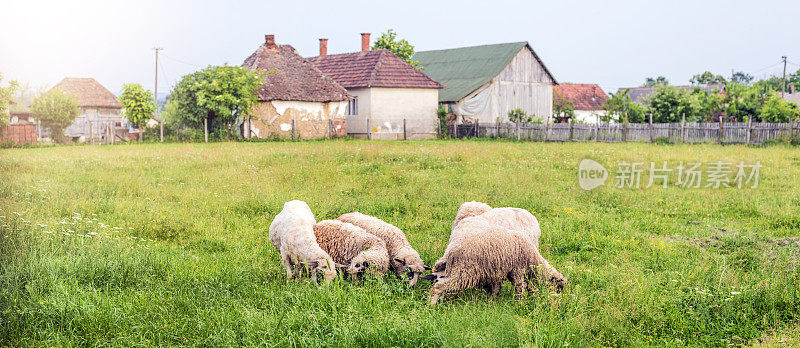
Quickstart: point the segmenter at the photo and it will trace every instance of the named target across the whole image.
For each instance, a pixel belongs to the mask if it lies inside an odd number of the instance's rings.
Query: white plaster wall
[[[599,117],[607,115],[605,110],[575,110],[575,120],[580,122],[587,123],[595,124],[599,121]]]
[[[401,138],[403,131],[403,120],[406,119],[406,132],[415,133],[414,138],[435,136],[437,119],[436,112],[438,105],[438,89],[428,88],[392,88],[374,87],[371,92],[370,125],[374,133],[397,133]]]

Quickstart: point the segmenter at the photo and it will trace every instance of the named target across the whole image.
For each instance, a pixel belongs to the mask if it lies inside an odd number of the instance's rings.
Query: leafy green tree
[[[749,85],[753,80],[754,79],[751,75],[744,72],[738,71],[740,72],[734,72],[731,78],[731,82],[736,83],[738,83],[744,85]]]
[[[183,125],[195,128],[203,129],[204,120],[208,120],[209,132],[222,136],[225,132],[229,136],[234,134],[234,129],[237,119],[241,119],[251,116],[253,106],[257,103],[257,97],[254,92],[264,81],[264,72],[255,72],[243,67],[221,66],[209,66],[209,67],[189,75],[184,76],[171,93],[169,97],[170,102],[174,103],[170,115],[176,118]]]
[[[648,112],[652,113],[654,123],[671,123],[680,122],[684,113],[686,116],[687,120],[693,120],[699,108],[697,100],[688,91],[670,86],[658,88],[653,95],[646,99],[645,102],[648,106]]]
[[[573,102],[559,93],[555,93],[553,99],[553,112],[555,119],[556,123],[566,122],[574,116],[575,111]]]
[[[372,49],[387,49],[416,68],[422,70],[424,69],[419,65],[420,63],[412,58],[415,52],[415,47],[406,40],[404,39],[397,40],[397,35],[392,29],[388,29],[388,31],[382,34],[374,43]]]
[[[644,122],[646,109],[643,105],[632,102],[630,97],[628,94],[631,89],[625,89],[616,93],[611,93],[609,98],[606,101],[602,108],[608,113],[604,116],[601,116],[601,121],[606,122],[610,122],[612,121],[620,123],[640,123]]]
[[[701,74],[694,75],[689,81],[693,84],[708,84],[727,83],[726,79],[723,76],[714,74],[709,71],[706,71]]]
[[[17,81],[12,80],[9,83],[8,87],[0,87],[0,126],[6,125],[10,116],[8,112],[10,103],[14,98],[19,89],[19,85]],[[0,72],[0,83],[2,82],[3,76]]]
[[[705,91],[698,87],[691,92],[691,96],[697,100],[697,118],[693,115],[687,115],[687,121],[706,121],[719,120],[719,117],[725,115],[727,101],[726,96],[718,91]]]
[[[756,120],[760,120],[761,110],[765,102],[773,92],[766,84],[760,82],[750,86],[746,86],[738,83],[727,83],[725,92],[722,96],[722,103],[724,106],[724,114],[727,120],[734,121],[743,122],[752,117]],[[714,118],[706,118],[705,121],[718,121],[718,117]]]
[[[31,110],[35,117],[42,122],[42,126],[50,130],[51,137],[56,141],[61,142],[65,140],[63,134],[65,129],[71,125],[80,113],[80,109],[78,107],[76,98],[56,88],[54,88],[45,93],[34,100],[31,105]]]
[[[669,85],[669,81],[663,76],[659,76],[655,78],[650,77],[646,78],[643,86],[647,87],[660,86],[667,86]]]
[[[774,93],[767,98],[761,110],[760,118],[766,122],[778,122],[787,123],[791,119],[797,120],[799,111],[798,110],[798,105],[792,102],[790,102],[782,98],[776,93]]]
[[[124,116],[130,123],[139,128],[143,127],[154,115],[156,108],[152,94],[149,90],[145,90],[140,84],[130,83],[124,85],[122,94],[117,98],[124,107]]]

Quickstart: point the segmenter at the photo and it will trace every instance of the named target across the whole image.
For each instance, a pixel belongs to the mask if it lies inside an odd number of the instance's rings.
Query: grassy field
[[[752,344],[768,335],[797,337],[800,312],[800,281],[798,274],[800,223],[800,149],[781,146],[761,148],[739,146],[620,144],[554,144],[476,141],[314,141],[291,143],[141,144],[96,147],[82,146],[0,150],[0,345],[102,345],[447,346],[635,346]],[[525,300],[516,301],[508,283],[499,298],[489,299],[483,291],[473,289],[431,308],[426,305],[428,282],[412,289],[393,276],[354,285],[345,280],[321,287],[308,280],[287,282],[278,255],[268,241],[267,227],[284,202],[293,199],[307,200],[319,221],[355,210],[375,215],[402,228],[428,265],[444,252],[455,211],[463,201],[480,200],[495,206],[526,207],[539,218],[543,232],[541,243],[544,256],[569,279],[569,285],[561,295],[534,289]],[[590,192],[579,189],[576,169],[581,158],[591,158],[613,169],[618,161],[667,162],[761,161],[760,183],[757,188],[688,189],[682,187],[626,189],[604,186]]]

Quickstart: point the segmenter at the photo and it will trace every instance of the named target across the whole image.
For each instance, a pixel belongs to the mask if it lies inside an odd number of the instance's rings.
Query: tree
[[[768,97],[761,110],[760,118],[766,122],[775,122],[788,123],[791,117],[796,120],[798,115],[798,105],[781,98],[778,94],[773,92],[773,94]]]
[[[731,78],[731,82],[736,83],[738,83],[744,85],[749,85],[752,80],[755,79],[751,75],[744,72],[738,71],[740,72],[734,72]]]
[[[63,134],[65,129],[71,125],[80,112],[77,104],[77,100],[72,96],[56,88],[54,88],[35,99],[31,105],[31,110],[35,117],[42,122],[42,125],[50,130],[51,137],[56,141],[63,142],[64,140]]]
[[[727,104],[726,96],[718,91],[706,91],[698,87],[697,87],[690,93],[697,101],[697,109],[698,117],[694,117],[694,115],[687,115],[687,120],[698,121],[706,121],[719,120],[719,117],[725,115],[726,109],[726,102]],[[699,118],[706,117],[703,119]]]
[[[179,120],[182,125],[203,129],[204,120],[208,120],[209,131],[220,136],[224,134],[233,135],[236,121],[251,116],[253,106],[257,103],[257,98],[254,92],[264,81],[265,72],[253,72],[243,67],[225,66],[211,66],[195,73],[183,77],[168,98],[174,104],[170,114]]]
[[[388,29],[388,31],[382,34],[375,42],[372,49],[386,49],[390,51],[413,66],[418,69],[423,70],[424,68],[420,67],[420,63],[412,58],[415,52],[415,47],[406,40],[405,39],[397,40],[396,34],[392,29]]]
[[[555,93],[553,100],[553,113],[555,118],[555,122],[558,123],[566,122],[574,116],[574,103],[559,93]]]
[[[706,71],[701,74],[693,75],[690,81],[693,85],[700,84],[708,84],[727,83],[726,79],[723,76],[714,74],[709,71]]]
[[[648,112],[652,113],[654,123],[673,123],[680,122],[684,113],[689,120],[696,114],[699,107],[697,100],[686,90],[668,86],[664,87],[658,88],[653,95],[646,99],[645,102],[648,106]]]
[[[663,76],[659,76],[655,78],[650,77],[646,78],[643,86],[647,87],[658,86],[667,86],[669,85],[669,81]]]
[[[0,126],[5,125],[10,116],[8,112],[10,103],[13,100],[19,89],[19,85],[17,81],[11,80],[8,87],[0,87]],[[2,82],[3,76],[0,72],[0,82]]]
[[[619,91],[615,94],[611,92],[610,96],[603,105],[603,109],[607,111],[607,115],[601,116],[601,120],[604,122],[614,121],[619,123],[623,123],[627,122],[632,123],[640,123],[644,122],[644,117],[646,108],[640,104],[632,102],[628,93],[631,89],[627,89]]]
[[[124,107],[124,116],[130,123],[139,128],[143,127],[154,115],[156,108],[153,97],[150,91],[144,89],[140,84],[130,83],[124,85],[122,94],[117,98]]]

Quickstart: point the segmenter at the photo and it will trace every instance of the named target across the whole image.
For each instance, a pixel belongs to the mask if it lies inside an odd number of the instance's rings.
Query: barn
[[[122,104],[117,100],[116,96],[93,78],[65,78],[51,89],[59,89],[75,98],[80,111],[73,124],[64,130],[65,136],[74,140],[92,142],[110,140],[110,131],[127,126],[127,122],[122,114]]]
[[[256,90],[258,102],[251,117],[243,122],[240,129],[244,138],[267,138],[271,136],[290,137],[309,139],[330,136],[336,134],[344,134],[345,124],[345,113],[350,96],[345,89],[323,73],[312,63],[303,57],[290,45],[276,45],[274,35],[266,35],[264,44],[245,60],[242,66],[255,70],[262,70],[269,73],[261,87]]]
[[[457,122],[470,122],[478,121],[484,123],[506,121],[508,111],[519,108],[523,110],[530,116],[543,120],[549,120],[552,114],[552,89],[558,83],[528,42],[507,43],[417,52],[413,57],[421,63],[425,73],[447,86],[439,92],[439,103],[448,106],[457,117]]]

